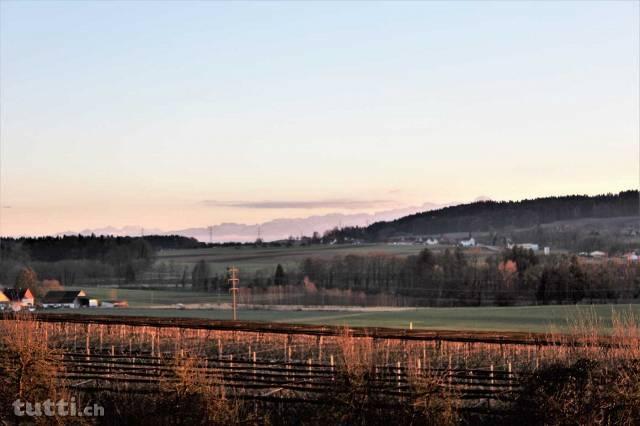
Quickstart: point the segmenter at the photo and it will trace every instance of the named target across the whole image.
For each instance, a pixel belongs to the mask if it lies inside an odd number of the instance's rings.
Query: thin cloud
[[[279,200],[245,201],[231,201],[203,200],[200,204],[207,207],[242,208],[249,209],[312,209],[325,208],[352,209],[365,209],[378,207],[391,204],[393,200],[367,200],[345,199],[327,199],[329,200],[305,201]]]

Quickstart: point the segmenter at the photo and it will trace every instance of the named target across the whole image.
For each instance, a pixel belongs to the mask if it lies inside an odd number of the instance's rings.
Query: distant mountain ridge
[[[322,233],[337,227],[343,227],[366,226],[371,223],[392,220],[411,214],[440,208],[450,204],[438,204],[427,202],[417,206],[388,210],[372,213],[355,213],[351,214],[335,213],[298,218],[280,218],[257,224],[225,223],[214,225],[211,233],[214,242],[226,242],[233,241],[242,242],[255,241],[259,236],[266,241],[285,239],[291,236],[310,235],[314,232]],[[145,228],[141,226],[130,226],[120,227],[107,226],[102,228],[86,229],[79,232],[71,231],[62,232],[56,235],[102,235],[125,236],[156,235],[177,235],[194,238],[203,242],[209,242],[210,232],[208,227],[194,227],[168,231],[155,228]]]

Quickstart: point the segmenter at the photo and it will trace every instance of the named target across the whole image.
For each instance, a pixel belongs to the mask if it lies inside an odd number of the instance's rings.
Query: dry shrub
[[[409,369],[408,378],[408,382],[411,390],[416,396],[413,401],[412,406],[414,410],[413,415],[419,420],[418,424],[429,425],[440,425],[445,426],[458,424],[460,420],[460,400],[458,395],[452,390],[446,386],[447,379],[446,374],[430,370]]]
[[[0,418],[18,420],[14,416],[12,403],[18,399],[24,402],[35,403],[49,400],[56,402],[62,399],[71,401],[70,393],[64,382],[55,376],[61,368],[51,357],[55,355],[55,351],[49,344],[47,335],[42,326],[34,320],[32,315],[27,313],[19,313],[10,317],[6,317],[0,320]],[[78,424],[83,422],[79,418],[41,417],[29,418],[30,422],[37,424]],[[77,397],[77,404],[82,404]]]
[[[459,421],[457,399],[444,387],[444,377],[438,375],[433,371],[405,368],[416,363],[411,361],[401,364],[401,370],[397,371],[397,364],[384,367],[378,364],[381,357],[372,338],[354,338],[346,328],[337,340],[339,352],[336,383],[332,392],[332,404],[329,410],[322,412],[320,419],[326,422],[353,425],[394,424],[399,421],[403,424],[438,425],[452,425]],[[407,375],[408,387],[399,387],[395,380],[396,374],[400,377]],[[395,396],[399,393],[406,393],[404,397]],[[381,380],[384,376],[388,377],[386,381]]]
[[[147,393],[124,393],[104,392],[96,396],[109,416],[100,420],[101,424],[110,425],[134,424],[139,425],[226,425],[242,423],[242,405],[227,393],[223,382],[206,374],[198,358],[179,355],[172,359],[171,368],[159,379],[157,392]]]
[[[514,414],[520,423],[526,425],[550,424],[563,425],[636,425],[640,415],[640,366],[637,361],[627,362],[618,362],[613,365],[607,365],[601,361],[595,361],[583,359],[570,366],[554,365],[538,371],[525,383],[523,391],[513,407]]]
[[[364,376],[373,372],[375,366],[376,356],[372,338],[356,338],[352,336],[349,328],[345,327],[340,336],[338,337],[336,342],[340,351],[338,358],[338,363],[342,371],[353,381],[360,381]]]
[[[319,418],[331,423],[350,424],[379,424],[386,416],[383,407],[386,401],[384,397],[374,390],[377,379],[375,347],[371,338],[356,338],[351,335],[349,328],[345,327],[340,336],[335,339],[339,351],[337,355],[336,376],[334,390],[329,398],[330,409],[322,412]]]
[[[608,336],[601,321],[592,308],[582,311],[571,327],[571,337],[557,335],[553,337],[560,341],[567,340],[549,355],[550,364],[533,373],[524,384],[523,390],[512,408],[520,424],[598,425],[637,425],[640,418],[640,323],[631,311],[620,314],[612,312],[612,332]]]
[[[206,370],[197,357],[176,355],[173,361],[172,374],[174,378],[169,377],[160,381],[160,389],[165,396],[165,402],[171,402],[171,412],[175,414],[180,413],[181,416],[191,416],[193,423],[212,424],[231,424],[239,421],[241,407],[239,401],[229,396],[221,378],[206,374]]]

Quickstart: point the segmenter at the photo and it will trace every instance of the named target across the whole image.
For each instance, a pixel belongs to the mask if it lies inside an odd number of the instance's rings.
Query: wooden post
[[[252,354],[253,366],[253,375],[254,381],[256,378],[256,353],[255,350]]]
[[[85,345],[85,350],[86,356],[87,354],[86,360],[89,361],[90,349],[90,337],[89,333],[90,329],[90,324],[87,324],[86,340]]]
[[[492,388],[490,389],[493,390],[494,380],[494,366],[495,365],[491,364],[490,369],[490,374]]]
[[[287,346],[287,341],[288,339],[287,335],[285,335],[284,340],[284,361],[287,362],[288,360],[288,358],[287,353],[288,355]]]

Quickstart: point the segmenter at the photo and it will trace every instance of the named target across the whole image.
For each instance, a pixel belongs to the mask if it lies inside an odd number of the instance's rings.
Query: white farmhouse
[[[524,243],[520,244],[517,244],[517,246],[526,250],[538,251],[539,249],[539,245],[534,243]]]
[[[539,245],[534,243],[516,243],[512,244],[508,244],[506,248],[511,249],[514,247],[516,247],[527,250],[538,251],[539,249]]]
[[[458,243],[463,247],[474,247],[476,244],[476,242],[474,238],[472,237],[467,240],[462,240]]]

